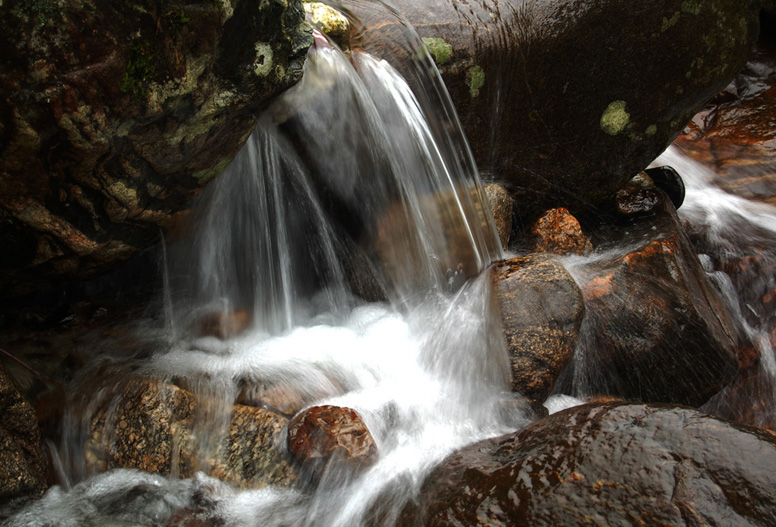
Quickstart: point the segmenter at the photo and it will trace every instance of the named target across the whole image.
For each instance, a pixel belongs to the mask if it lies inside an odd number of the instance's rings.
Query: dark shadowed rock
[[[564,208],[548,210],[537,220],[531,230],[533,238],[532,251],[537,252],[550,253],[560,255],[585,255],[591,253],[593,248],[591,241],[584,233],[577,219]]]
[[[615,196],[615,204],[617,212],[623,216],[632,216],[647,215],[652,213],[661,205],[661,200],[665,197],[665,193],[660,192],[652,180],[645,172],[641,172],[629,181],[622,189],[618,190]]]
[[[112,267],[158,238],[160,228],[208,181],[227,165],[253,129],[256,111],[273,95],[297,82],[311,37],[299,0],[235,1],[112,2],[108,0],[41,2],[5,1],[0,12],[0,167],[0,242],[10,258],[3,260],[0,296],[16,295],[46,287],[58,281],[89,276]]]
[[[15,384],[7,368],[0,362],[0,411],[2,418],[0,425],[0,507],[12,500],[27,497],[36,497],[42,494],[47,487],[47,459],[42,447],[36,413]]]
[[[427,477],[416,504],[406,507],[399,525],[433,527],[442,525],[553,527],[589,525],[743,526],[771,526],[776,515],[776,499],[772,491],[776,483],[776,438],[765,432],[712,418],[690,408],[616,404],[586,405],[560,412],[537,422],[515,434],[478,443],[453,454]]]
[[[288,426],[288,450],[300,468],[301,473],[315,481],[319,480],[325,471],[343,471],[349,474],[357,473],[372,465],[377,459],[378,454],[377,447],[371,434],[359,415],[353,409],[328,405],[309,408],[292,419]]]
[[[104,471],[113,468],[136,468],[152,473],[190,477],[200,470],[238,487],[258,488],[269,484],[286,485],[296,478],[296,473],[281,456],[279,448],[279,437],[288,419],[266,409],[239,405],[227,409],[226,424],[223,437],[210,437],[215,432],[214,423],[202,423],[202,415],[209,415],[213,418],[214,409],[205,408],[209,401],[198,399],[191,393],[176,386],[148,379],[134,379],[119,385],[120,394],[116,400],[107,399],[91,418],[90,434],[85,445],[85,458],[90,471]]]
[[[637,4],[626,0],[484,0],[396,0],[398,11],[412,22],[437,62],[457,109],[479,166],[505,183],[519,205],[518,214],[529,215],[562,205],[577,213],[608,200],[633,175],[647,166],[673,139],[698,110],[731,80],[744,64],[758,32],[759,0],[663,0]],[[367,30],[359,29],[354,43],[389,60],[400,51],[393,41],[400,23],[366,6],[353,8]]]
[[[712,286],[694,250],[682,228],[671,202],[663,193],[652,215],[639,218],[606,231],[607,241],[625,249],[615,249],[572,269],[584,296],[586,315],[574,361],[564,375],[563,388],[580,395],[607,394],[647,402],[672,402],[699,406],[732,379],[737,369],[737,332],[731,315]]]
[[[499,306],[512,372],[512,390],[540,403],[544,401],[550,393],[557,378],[572,358],[585,310],[580,291],[570,274],[560,264],[550,257],[538,254],[507,260],[494,266],[492,277]]]

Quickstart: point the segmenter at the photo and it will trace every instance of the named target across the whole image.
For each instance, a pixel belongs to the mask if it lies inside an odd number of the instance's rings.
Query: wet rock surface
[[[329,478],[341,475],[351,475],[362,471],[377,461],[378,451],[372,435],[357,412],[349,408],[327,405],[313,407],[303,411],[292,419],[288,426],[288,449],[298,465],[302,474],[314,481],[318,481],[326,474]]]
[[[37,497],[43,493],[47,487],[47,459],[43,449],[36,415],[32,406],[15,383],[8,369],[0,362],[0,411],[2,418],[0,425],[0,506],[4,506],[12,500],[29,497]]]
[[[570,274],[550,256],[536,254],[523,257],[512,258],[493,266],[492,275],[510,361],[512,378],[511,389],[538,403],[543,402],[552,391],[555,381],[572,359],[585,311],[582,294]]]
[[[569,255],[574,254],[582,256],[591,253],[593,249],[591,241],[584,233],[577,219],[564,208],[547,210],[536,222],[530,231],[533,238],[532,247],[533,252],[550,253],[560,255]]]
[[[287,419],[267,409],[238,405],[226,409],[224,435],[219,437],[217,430],[197,427],[198,412],[208,412],[207,401],[197,399],[192,393],[173,385],[147,379],[133,379],[123,385],[118,400],[107,399],[91,418],[90,435],[84,448],[88,471],[103,471],[113,468],[136,468],[152,473],[190,477],[201,470],[238,487],[258,488],[269,484],[288,485],[296,478],[296,473],[280,455],[279,438]]]
[[[578,1],[574,0],[485,2],[438,0],[405,0],[396,2],[399,11],[413,23],[435,59],[456,106],[479,167],[505,182],[517,202],[519,215],[528,216],[561,205],[576,213],[603,204],[632,176],[646,167],[673,139],[705,103],[726,86],[744,64],[758,33],[759,2],[730,0],[698,1],[665,0],[636,5],[622,0]],[[363,20],[369,39],[367,49],[388,59],[398,52],[392,41],[399,24],[364,8],[353,10]]]
[[[571,526],[586,525],[695,525],[770,526],[776,514],[776,502],[772,490],[776,482],[776,437],[761,430],[735,425],[686,408],[612,403],[601,405],[585,405],[554,414],[533,424],[519,432],[466,447],[448,458],[426,478],[417,503],[406,507],[399,524],[404,526],[479,525]]]
[[[732,379],[737,370],[738,336],[733,318],[709,280],[668,199],[664,195],[652,216],[641,218],[606,233],[624,248],[606,253],[573,271],[583,293],[586,312],[577,357],[564,375],[563,388],[573,390],[565,393],[608,394],[645,402],[672,402],[699,406]]]
[[[67,0],[61,3],[6,1],[1,9],[0,68],[0,242],[9,256],[3,260],[0,296],[18,295],[45,288],[54,283],[90,276],[109,269],[159,238],[159,226],[168,222],[203,185],[227,165],[253,129],[255,112],[270,97],[299,80],[305,55],[312,38],[299,1],[274,0],[257,5],[251,2],[124,2]]]
[[[700,112],[695,116],[677,142],[688,155],[712,168],[715,173],[713,182],[724,190],[742,197],[763,201],[776,206],[776,128],[773,124],[776,120],[776,42],[764,34],[744,68],[737,77]]]
[[[513,201],[506,189],[502,185],[495,183],[489,183],[484,185],[483,189],[494,220],[501,244],[505,251],[508,247],[512,228],[513,211],[514,207]]]

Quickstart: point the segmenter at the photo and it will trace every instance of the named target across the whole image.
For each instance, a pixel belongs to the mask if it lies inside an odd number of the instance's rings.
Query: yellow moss
[[[475,66],[466,71],[466,83],[470,90],[471,97],[474,98],[479,95],[479,91],[485,83],[485,74],[483,69],[479,66]]]
[[[434,57],[437,64],[442,65],[449,61],[452,55],[453,49],[451,45],[446,42],[441,38],[422,38],[422,41]]]
[[[600,127],[607,134],[615,136],[622,132],[628,124],[630,120],[630,114],[625,111],[626,103],[625,101],[615,101],[610,103],[603,113],[600,120]]]

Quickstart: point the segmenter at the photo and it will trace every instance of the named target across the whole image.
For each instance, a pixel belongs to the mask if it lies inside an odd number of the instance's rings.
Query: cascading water
[[[319,35],[308,59],[303,80],[264,113],[252,137],[227,170],[197,201],[192,241],[165,246],[165,326],[132,360],[110,355],[84,373],[65,417],[62,486],[53,488],[43,499],[12,516],[9,525],[160,525],[171,520],[176,510],[197,510],[205,522],[232,525],[358,525],[370,514],[390,523],[433,465],[457,447],[523,426],[527,413],[508,390],[508,370],[503,340],[493,321],[489,277],[476,275],[502,254],[469,151],[431,60],[416,37],[408,48],[417,87],[437,78],[419,97],[389,64],[355,51],[349,60]],[[192,421],[197,454],[193,468],[206,472],[228,430],[233,403],[247,389],[261,393],[268,387],[290,388],[308,404],[331,404],[355,409],[371,431],[380,454],[377,463],[356,478],[331,472],[313,492],[279,487],[243,492],[202,473],[179,481],[176,460],[182,439],[173,437],[170,478],[121,469],[95,475],[95,463],[88,455],[96,421],[104,425],[104,444],[111,445],[118,431],[109,427],[132,376],[172,381],[194,392],[200,401]],[[385,298],[368,304],[353,294],[352,285],[363,295]]]
[[[761,426],[773,423],[776,418],[776,356],[771,337],[776,329],[776,322],[765,301],[776,287],[776,208],[768,204],[739,197],[725,191],[713,184],[713,173],[709,168],[683,154],[680,147],[672,146],[654,163],[673,166],[682,174],[686,187],[686,198],[679,215],[686,221],[699,249],[701,262],[707,274],[716,287],[734,318],[738,329],[755,350],[758,372],[749,379],[739,393],[728,388],[707,402],[702,409],[712,414],[720,413],[720,407],[730,406],[730,399],[739,397],[738,405],[747,408],[756,407],[751,424]],[[728,418],[741,418],[741,415],[727,414]]]

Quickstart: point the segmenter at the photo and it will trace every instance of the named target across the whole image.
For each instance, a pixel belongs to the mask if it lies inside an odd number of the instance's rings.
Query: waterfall
[[[306,62],[303,80],[264,111],[245,146],[221,176],[198,199],[192,211],[191,238],[164,245],[163,324],[155,332],[143,325],[144,351],[129,359],[114,353],[84,373],[64,420],[65,436],[62,458],[74,483],[68,491],[56,486],[41,500],[12,518],[10,525],[72,525],[120,523],[131,516],[133,525],[159,525],[180,509],[196,508],[198,498],[208,501],[207,520],[228,525],[357,525],[376,514],[388,524],[418,489],[425,473],[456,448],[524,426],[530,414],[509,390],[506,351],[493,311],[487,265],[503,256],[472,157],[434,65],[417,37],[408,44],[409,81],[386,62],[355,50],[349,58],[319,34]],[[278,486],[259,490],[238,490],[207,475],[209,460],[228,431],[231,408],[248,387],[259,395],[274,387],[291,388],[308,406],[326,404],[355,409],[369,429],[379,452],[377,463],[358,476],[326,474],[314,492]],[[200,401],[193,419],[197,474],[182,480],[175,465],[168,478],[120,468],[100,474],[86,455],[96,416],[117,416],[119,399],[136,375],[158,379],[163,393],[168,381],[194,392]],[[105,441],[110,444],[115,432],[106,430]],[[178,452],[180,439],[173,438],[173,452]]]

